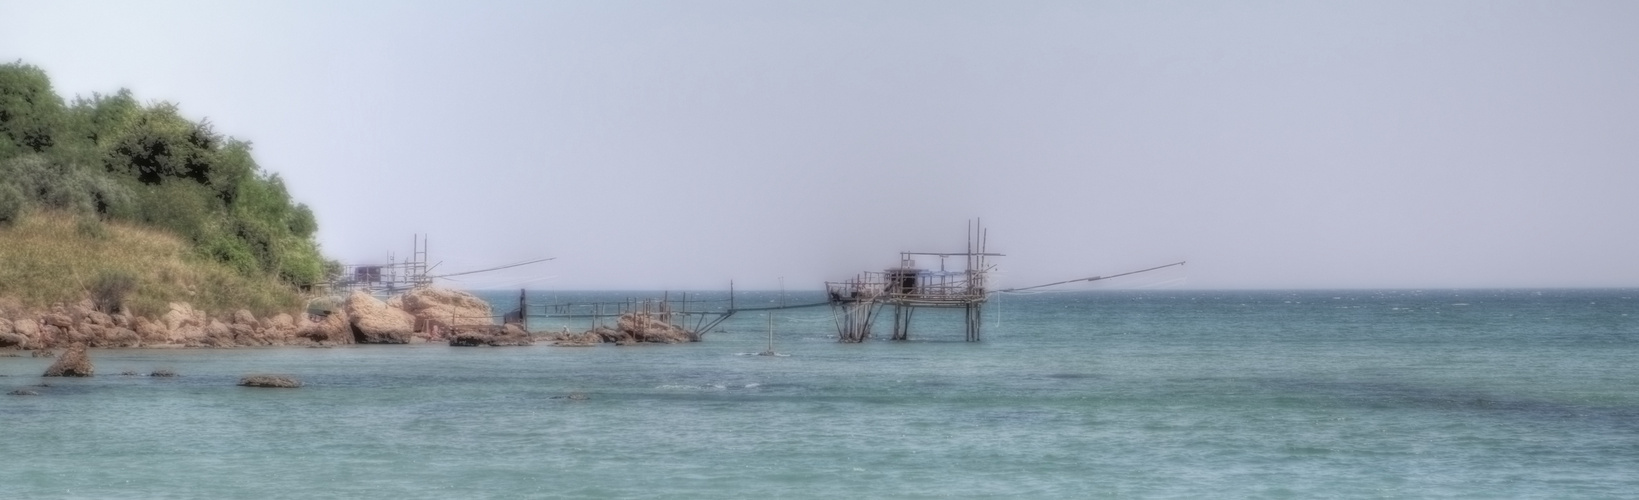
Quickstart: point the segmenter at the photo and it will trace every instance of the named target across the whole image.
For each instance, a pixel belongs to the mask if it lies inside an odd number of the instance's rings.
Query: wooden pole
[[[527,314],[526,306],[527,302],[526,293],[525,289],[521,288],[520,290],[519,303],[519,321],[520,325],[526,332],[528,331]]]

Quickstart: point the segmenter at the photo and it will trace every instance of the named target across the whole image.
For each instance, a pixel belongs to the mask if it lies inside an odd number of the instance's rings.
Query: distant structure
[[[389,252],[386,264],[352,264],[344,265],[340,274],[332,279],[328,285],[328,290],[322,291],[321,295],[330,294],[350,295],[353,291],[364,291],[373,295],[390,295],[407,291],[416,288],[430,285],[434,279],[429,274],[427,236],[415,234],[410,257],[401,261]]]
[[[884,306],[892,306],[894,319],[892,340],[907,340],[912,316],[920,308],[959,308],[965,311],[966,341],[973,342],[981,341],[982,307],[991,293],[987,288],[990,273],[994,268],[988,259],[1004,255],[987,252],[987,231],[979,221],[969,221],[967,251],[959,252],[901,252],[899,266],[879,272],[864,272],[849,280],[826,283],[826,289],[838,330],[839,341],[851,343],[863,342],[869,338],[873,323]],[[919,258],[938,257],[938,269],[917,267]],[[952,260],[958,260],[959,267],[952,267]]]

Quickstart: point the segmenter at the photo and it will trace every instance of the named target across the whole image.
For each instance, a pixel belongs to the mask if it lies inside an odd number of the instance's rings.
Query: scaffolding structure
[[[901,252],[898,266],[879,272],[863,272],[849,280],[825,283],[840,342],[858,343],[868,339],[874,322],[884,307],[892,307],[894,319],[892,340],[908,340],[911,320],[917,309],[924,308],[964,309],[967,342],[981,341],[982,309],[990,294],[988,287],[990,274],[994,269],[988,258],[1004,255],[987,252],[987,231],[979,221],[969,221],[967,251],[959,252]],[[938,270],[918,267],[916,258],[938,258]],[[952,260],[960,258],[960,267],[953,267]]]
[[[378,296],[392,295],[432,284],[432,278],[429,274],[428,253],[428,244],[426,235],[415,235],[412,246],[412,251],[409,258],[400,261],[392,252],[387,255],[387,264],[347,264],[342,266],[342,272],[331,280],[328,286],[328,294],[350,295],[355,291],[362,291]]]

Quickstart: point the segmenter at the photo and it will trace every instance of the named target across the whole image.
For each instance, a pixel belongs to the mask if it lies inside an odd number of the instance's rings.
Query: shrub
[[[76,232],[80,235],[91,239],[106,240],[110,238],[110,233],[108,229],[101,221],[94,218],[86,217],[81,217],[76,224]]]
[[[122,307],[127,296],[136,289],[138,278],[130,272],[111,270],[103,270],[98,276],[92,287],[91,293],[94,304],[99,311],[112,314],[118,312]]]
[[[15,223],[24,216],[27,208],[26,199],[18,188],[9,184],[0,184],[0,225],[7,225]]]
[[[85,167],[35,154],[27,154],[0,162],[0,177],[20,191],[24,198],[42,207],[81,214],[95,213],[106,214],[129,203],[130,195],[124,187],[108,178]]]

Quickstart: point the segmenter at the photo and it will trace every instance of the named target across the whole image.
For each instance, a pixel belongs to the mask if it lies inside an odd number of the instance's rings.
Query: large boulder
[[[84,323],[77,326],[73,331],[79,335],[80,338],[70,337],[72,342],[86,342],[92,347],[112,347],[105,337],[108,329],[99,325],[87,323]]]
[[[168,328],[164,322],[151,320],[149,318],[138,316],[134,322],[134,330],[141,338],[144,343],[153,344],[165,344],[173,342],[172,333]]]
[[[346,313],[342,311],[337,311],[313,321],[304,321],[298,327],[296,335],[320,344],[350,344],[354,342],[354,337]]]
[[[404,310],[414,316],[422,326],[436,326],[443,329],[458,329],[472,327],[494,325],[492,308],[488,302],[472,294],[463,291],[431,287],[421,287],[397,297]]]
[[[73,318],[66,314],[61,314],[53,313],[42,316],[41,321],[46,325],[56,327],[62,329],[68,329],[72,327],[74,323]]]
[[[63,354],[44,372],[43,376],[52,377],[72,376],[77,377],[89,377],[94,375],[94,368],[90,358],[86,352],[86,346],[82,344],[74,344]]]
[[[82,322],[107,327],[116,326],[112,316],[95,310],[85,311]]]
[[[45,348],[51,344],[51,339],[47,338],[43,328],[39,328],[39,321],[34,320],[34,318],[16,318],[16,320],[11,322],[11,333],[21,334],[27,338],[31,349]]]
[[[290,314],[284,313],[279,313],[267,319],[267,328],[278,330],[295,330],[296,326],[294,318]]]
[[[105,334],[104,341],[112,346],[125,348],[138,347],[143,343],[140,334],[131,329],[117,326],[108,328]]]
[[[11,324],[12,332],[30,339],[30,343],[37,345],[41,344],[39,323],[35,319],[25,317],[15,319]]]
[[[206,324],[207,320],[203,312],[195,310],[187,303],[170,303],[168,312],[161,316],[167,330],[175,332],[187,326],[195,326],[202,327]]]
[[[661,320],[653,315],[641,313],[627,313],[619,317],[617,321],[617,329],[628,336],[630,341],[652,343],[676,343],[687,342],[691,340],[689,331]]]
[[[409,343],[414,332],[414,316],[402,310],[390,307],[384,302],[362,291],[355,291],[345,302],[344,309],[349,319],[355,343],[377,343],[398,344]]]
[[[10,348],[27,349],[30,343],[29,339],[23,335],[7,332],[5,333],[0,333],[0,348]]]
[[[205,327],[205,338],[199,340],[201,344],[212,347],[233,347],[238,345],[233,332],[228,325],[218,320],[212,319]]]
[[[470,327],[458,330],[451,337],[450,346],[527,346],[533,344],[533,339],[523,328],[516,324],[507,324],[503,326],[494,326]]]

